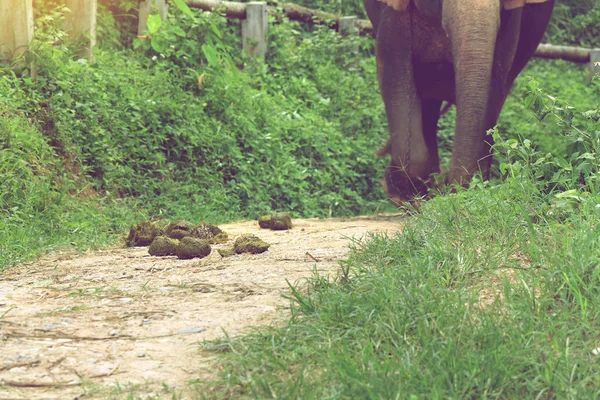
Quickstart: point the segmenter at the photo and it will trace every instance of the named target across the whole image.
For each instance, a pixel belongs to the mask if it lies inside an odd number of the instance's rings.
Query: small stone
[[[112,329],[109,333],[110,336],[118,336],[119,334],[118,330],[113,329],[113,331]]]
[[[237,238],[234,243],[234,249],[237,254],[245,253],[258,254],[267,251],[270,245],[259,238],[251,234],[246,234]]]
[[[600,353],[600,348],[595,348],[597,349],[593,349],[591,352],[594,356],[598,356]]]
[[[211,253],[211,248],[208,242],[206,240],[190,237],[192,236],[185,236],[180,242],[176,248],[176,254],[179,259],[203,258],[207,256]]]
[[[179,240],[170,238],[166,236],[159,236],[154,239],[147,252],[152,256],[172,256],[176,254],[176,248],[179,243]]]
[[[173,222],[172,222],[166,227],[165,232],[166,236],[171,237],[169,238],[180,240],[184,237],[192,235],[192,230],[194,229],[194,225],[188,221],[182,220],[178,220]]]

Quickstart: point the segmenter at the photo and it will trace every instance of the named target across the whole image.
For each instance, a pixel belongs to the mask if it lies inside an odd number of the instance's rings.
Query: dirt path
[[[273,323],[286,315],[289,304],[281,295],[288,292],[287,278],[291,283],[310,276],[315,266],[322,273],[336,275],[339,269],[338,262],[348,254],[349,237],[363,237],[366,232],[396,232],[400,227],[403,218],[397,214],[347,219],[295,220],[291,231],[272,231],[260,229],[255,221],[237,223],[219,226],[233,239],[242,233],[253,233],[272,245],[267,253],[223,258],[215,250],[205,259],[179,260],[175,257],[151,257],[146,248],[111,248],[80,255],[73,253],[53,253],[34,263],[9,269],[0,274],[0,399],[89,399],[126,398],[127,393],[134,393],[135,398],[171,398],[171,392],[194,398],[187,383],[196,379],[205,379],[210,369],[212,355],[201,352],[197,343],[223,336],[223,329],[230,335],[241,334],[248,326]]]

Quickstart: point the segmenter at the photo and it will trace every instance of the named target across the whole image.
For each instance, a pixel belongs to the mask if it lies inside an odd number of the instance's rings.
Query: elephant
[[[480,172],[484,179],[489,179],[492,156],[493,138],[486,132],[494,127],[514,81],[533,55],[545,32],[553,11],[555,0],[364,0],[365,9],[374,29],[376,44],[377,77],[385,108],[389,131],[389,140],[377,155],[390,154],[391,160],[385,170],[382,184],[390,200],[399,204],[425,194],[431,185],[431,176],[440,172],[437,138],[437,128],[441,105],[445,101],[456,106],[455,132],[451,160],[446,179],[449,184],[468,185],[474,174]]]

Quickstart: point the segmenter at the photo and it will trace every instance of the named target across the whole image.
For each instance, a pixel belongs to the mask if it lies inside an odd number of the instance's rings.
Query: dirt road
[[[316,219],[294,220],[294,229],[287,231],[261,230],[254,221],[236,223],[219,226],[233,239],[243,233],[253,233],[272,245],[267,252],[256,255],[245,254],[222,258],[215,250],[205,259],[179,260],[175,257],[151,257],[146,248],[110,248],[79,255],[74,252],[54,253],[34,262],[0,272],[0,399],[118,399],[133,394],[135,398],[170,398],[173,392],[187,399],[195,397],[188,382],[210,376],[212,355],[201,351],[198,342],[219,338],[225,332],[236,336],[252,325],[273,324],[285,316],[290,303],[281,296],[288,291],[286,279],[293,283],[310,276],[315,266],[321,274],[337,275],[340,261],[347,256],[350,237],[361,238],[368,232],[397,232],[404,218],[398,214],[346,219]]]

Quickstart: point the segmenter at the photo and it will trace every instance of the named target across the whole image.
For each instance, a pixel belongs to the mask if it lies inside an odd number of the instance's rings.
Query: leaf
[[[147,28],[149,33],[151,34],[155,34],[161,26],[162,22],[160,15],[156,14],[149,16],[147,22]]]
[[[153,36],[151,40],[151,45],[154,50],[159,53],[161,53],[165,51],[168,46],[168,42],[169,43],[167,39],[161,36]]]
[[[535,100],[535,96],[527,96],[525,99],[524,103],[527,108],[528,108],[532,105],[534,100]]]
[[[211,29],[219,39],[222,39],[223,37],[221,32],[217,27],[215,24],[211,23]]]
[[[216,66],[218,62],[217,57],[217,51],[215,47],[213,45],[209,44],[203,44],[202,47],[202,51],[208,62],[211,66]]]
[[[568,171],[571,171],[572,169],[572,165],[567,162],[564,158],[560,157],[556,157],[556,161],[560,167]]]
[[[571,189],[573,190],[568,190],[557,194],[556,193],[555,198],[559,199],[561,198],[577,196],[578,192],[576,189]]]
[[[177,25],[173,25],[172,27],[171,25],[171,30],[172,30],[174,34],[180,37],[186,37],[187,35],[185,31],[180,27]]]
[[[194,14],[185,2],[184,0],[173,0],[176,5],[184,14],[193,19],[195,17]]]

